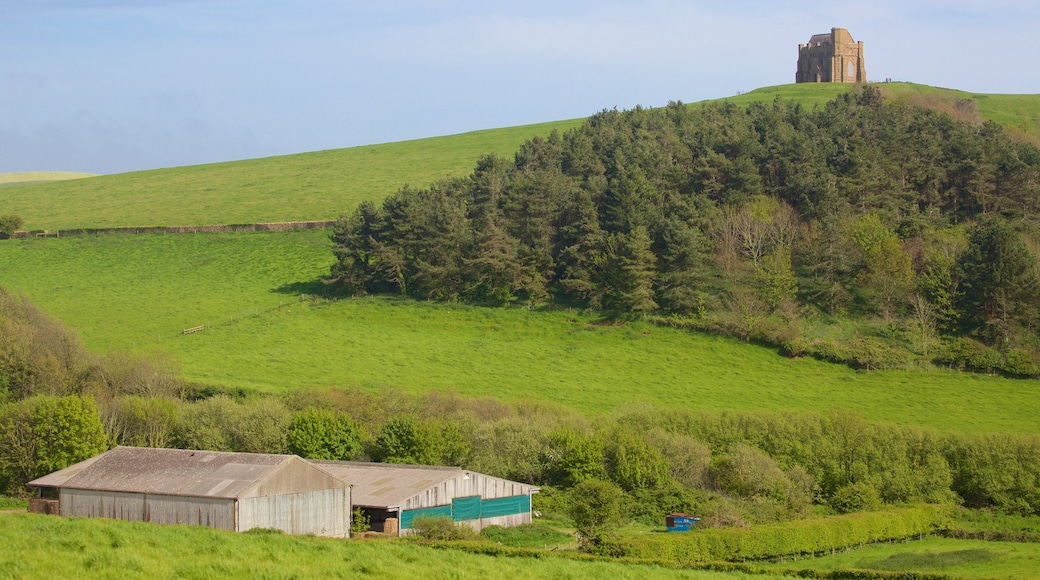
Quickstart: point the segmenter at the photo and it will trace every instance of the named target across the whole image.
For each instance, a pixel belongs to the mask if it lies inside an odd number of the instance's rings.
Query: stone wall
[[[796,73],[795,83],[820,82],[844,82],[865,83],[867,79],[865,67],[863,42],[854,40],[848,30],[843,28],[832,28],[830,34],[818,34],[813,36],[807,44],[799,44],[798,67]]]

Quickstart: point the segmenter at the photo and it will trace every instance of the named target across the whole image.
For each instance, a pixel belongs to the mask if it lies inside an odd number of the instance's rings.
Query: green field
[[[0,213],[18,213],[25,221],[24,230],[54,230],[90,227],[205,225],[333,219],[353,209],[361,200],[379,200],[406,184],[424,186],[441,177],[467,175],[480,155],[492,153],[511,157],[521,143],[534,135],[546,135],[553,129],[562,131],[582,124],[583,118],[532,125],[479,131],[457,135],[259,159],[102,176],[90,179],[22,186],[5,191]],[[935,94],[939,99],[974,98],[982,115],[1035,137],[1040,137],[1040,95],[995,95],[973,94],[905,83],[889,83],[881,85],[892,94]],[[770,101],[778,96],[810,106],[821,105],[854,85],[823,83],[767,87],[724,99],[742,106],[751,102]]]
[[[0,173],[0,188],[20,186],[58,181],[72,180],[95,176],[95,174],[70,172],[52,171],[49,172],[43,171],[37,172],[26,172]]]
[[[446,176],[461,176],[470,172],[480,156],[489,153],[511,156],[522,142],[537,134],[547,135],[552,129],[564,130],[581,124],[582,119],[474,132],[457,135],[268,158],[109,175],[83,180],[18,187],[4,192],[2,213],[18,213],[25,221],[23,228],[55,230],[88,227],[208,225],[333,219],[353,209],[362,200],[379,200],[407,184],[422,186]]]
[[[268,532],[238,534],[200,527],[166,526],[95,519],[67,519],[27,514],[0,514],[0,578],[358,578],[622,578],[641,579],[674,577],[710,580],[734,580],[769,576],[689,571],[605,562],[582,562],[559,558],[500,558],[425,547],[406,542],[385,540],[351,541],[292,536]]]
[[[855,409],[874,420],[967,432],[1035,432],[1040,409],[1040,383],[936,370],[863,372],[811,359],[790,360],[770,350],[731,339],[636,323],[621,326],[598,326],[595,316],[565,311],[536,311],[370,298],[324,303],[300,301],[300,293],[317,294],[331,258],[323,231],[276,233],[94,236],[6,241],[0,245],[2,286],[28,294],[42,309],[73,326],[91,350],[160,348],[175,354],[187,380],[266,391],[335,386],[373,388],[393,387],[408,392],[450,390],[466,396],[493,396],[512,401],[533,398],[561,403],[588,414],[623,409],[634,401],[685,409],[800,410],[823,412],[836,407]],[[181,336],[182,328],[209,325],[205,332]]]
[[[777,569],[803,569],[807,568],[824,570],[853,569],[936,573],[969,578],[1036,578],[1040,569],[1040,544],[1027,543],[990,542],[974,540],[959,540],[931,537],[924,540],[890,544],[882,543],[833,555],[774,564]]]

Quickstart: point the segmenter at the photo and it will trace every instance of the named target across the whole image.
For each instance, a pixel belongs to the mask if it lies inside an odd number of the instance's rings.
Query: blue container
[[[677,513],[666,516],[666,527],[668,532],[686,532],[692,530],[695,525],[701,519],[682,513]]]

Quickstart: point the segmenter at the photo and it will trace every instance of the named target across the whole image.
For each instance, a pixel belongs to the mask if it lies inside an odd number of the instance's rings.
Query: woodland
[[[689,108],[677,102],[661,109],[608,110],[591,117],[579,128],[527,141],[512,158],[484,156],[469,177],[444,180],[424,189],[405,187],[378,205],[365,201],[335,225],[333,279],[349,293],[391,293],[419,299],[593,309],[610,318],[647,317],[663,324],[724,333],[772,345],[791,356],[809,355],[866,369],[935,365],[1023,377],[1040,376],[1040,336],[1036,330],[1040,308],[1040,148],[972,115],[970,100],[952,115],[904,102],[887,102],[879,90],[869,86],[811,110],[779,99],[742,108],[722,101]]]

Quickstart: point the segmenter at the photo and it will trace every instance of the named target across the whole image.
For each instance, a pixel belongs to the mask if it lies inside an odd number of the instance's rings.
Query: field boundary
[[[90,235],[134,234],[176,234],[199,233],[256,232],[275,232],[301,230],[326,229],[335,224],[337,220],[315,220],[313,221],[271,222],[248,224],[205,225],[199,226],[156,226],[134,227],[90,228],[80,228],[49,231],[18,231],[11,233],[10,238],[51,237],[60,237]]]

